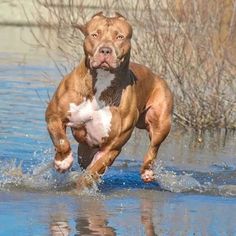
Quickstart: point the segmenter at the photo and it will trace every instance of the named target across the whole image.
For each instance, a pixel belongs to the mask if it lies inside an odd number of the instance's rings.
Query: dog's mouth
[[[119,68],[123,60],[118,57],[117,54],[116,50],[114,47],[110,46],[104,46],[104,45],[99,47],[95,50],[94,54],[89,57],[90,65],[91,69],[100,69],[113,71]]]
[[[93,56],[95,57],[90,57],[90,67],[93,69],[97,69],[110,70],[114,70],[118,68],[121,62],[121,61],[114,57],[109,57]]]
[[[117,68],[110,65],[110,64],[106,62],[102,62],[99,67],[100,68],[104,70],[108,70],[106,71],[110,70],[109,71],[116,69]]]
[[[108,61],[104,60],[103,61],[95,60],[91,60],[91,61],[90,65],[92,69],[105,69],[103,70],[115,69],[113,64],[112,66]]]

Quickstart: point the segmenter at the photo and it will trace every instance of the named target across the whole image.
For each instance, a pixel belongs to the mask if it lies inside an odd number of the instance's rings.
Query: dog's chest
[[[102,143],[103,139],[109,137],[109,133],[111,129],[111,125],[112,115],[110,108],[103,100],[100,100],[101,94],[110,86],[111,82],[114,78],[112,74],[101,71],[98,71],[95,85],[95,89],[96,93],[94,95],[93,99],[91,100],[84,98],[84,101],[79,105],[72,103],[70,105],[69,114],[70,114],[69,118],[69,122],[70,126],[74,127],[74,128],[83,126],[86,130],[86,140],[89,146],[98,146]]]

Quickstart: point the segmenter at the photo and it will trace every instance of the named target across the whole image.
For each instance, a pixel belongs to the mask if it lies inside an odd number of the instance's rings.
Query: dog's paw
[[[73,159],[72,152],[70,152],[69,155],[68,155],[64,158],[66,159],[60,160],[55,159],[54,162],[54,166],[57,171],[61,173],[63,173],[70,169],[70,167],[71,167],[73,163]]]
[[[151,182],[155,180],[155,177],[153,171],[149,169],[148,169],[144,170],[144,171],[141,176],[142,180],[145,182]]]
[[[77,184],[76,188],[78,192],[83,192],[84,190],[93,188],[93,186],[96,186],[96,181],[93,177],[93,176],[85,172],[85,173],[80,176],[77,180]]]

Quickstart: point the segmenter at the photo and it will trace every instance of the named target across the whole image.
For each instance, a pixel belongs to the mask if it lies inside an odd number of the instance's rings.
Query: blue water
[[[235,200],[231,198],[196,195],[177,194],[166,192],[156,192],[150,191],[127,191],[124,193],[117,193],[110,196],[95,196],[78,197],[61,194],[54,195],[37,193],[11,192],[0,193],[1,200],[0,205],[0,235],[107,235],[193,235],[214,235],[219,236],[236,235],[235,224],[236,217],[234,213],[236,209]],[[65,234],[59,234],[62,230]]]
[[[79,195],[74,193],[73,188],[77,176],[81,173],[76,161],[71,172],[62,175],[57,173],[52,167],[54,151],[46,129],[44,114],[48,102],[61,78],[60,74],[52,61],[43,50],[24,43],[18,36],[31,38],[28,30],[19,28],[2,28],[0,35],[0,40],[4,38],[6,34],[12,35],[13,47],[2,46],[0,52],[0,225],[0,235],[129,235],[236,235],[235,225],[236,219],[236,161],[235,157],[236,149],[235,143],[236,139],[234,134],[225,135],[223,131],[205,134],[204,143],[197,143],[195,134],[173,128],[172,132],[160,149],[159,158],[155,169],[156,181],[150,184],[145,184],[141,181],[139,171],[148,143],[147,135],[136,130],[133,136],[111,168],[105,175],[102,182],[91,190]],[[73,151],[76,152],[76,144],[73,140]]]

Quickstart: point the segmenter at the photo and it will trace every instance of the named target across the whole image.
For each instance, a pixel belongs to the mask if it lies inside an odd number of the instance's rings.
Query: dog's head
[[[122,15],[116,13],[114,17],[108,17],[104,16],[102,12],[100,12],[92,17],[85,25],[74,25],[75,27],[80,29],[85,36],[84,45],[84,50],[86,58],[88,65],[91,69],[102,69],[111,71],[111,72],[119,70],[123,66],[128,64],[130,56],[132,29],[131,25],[128,22]]]

